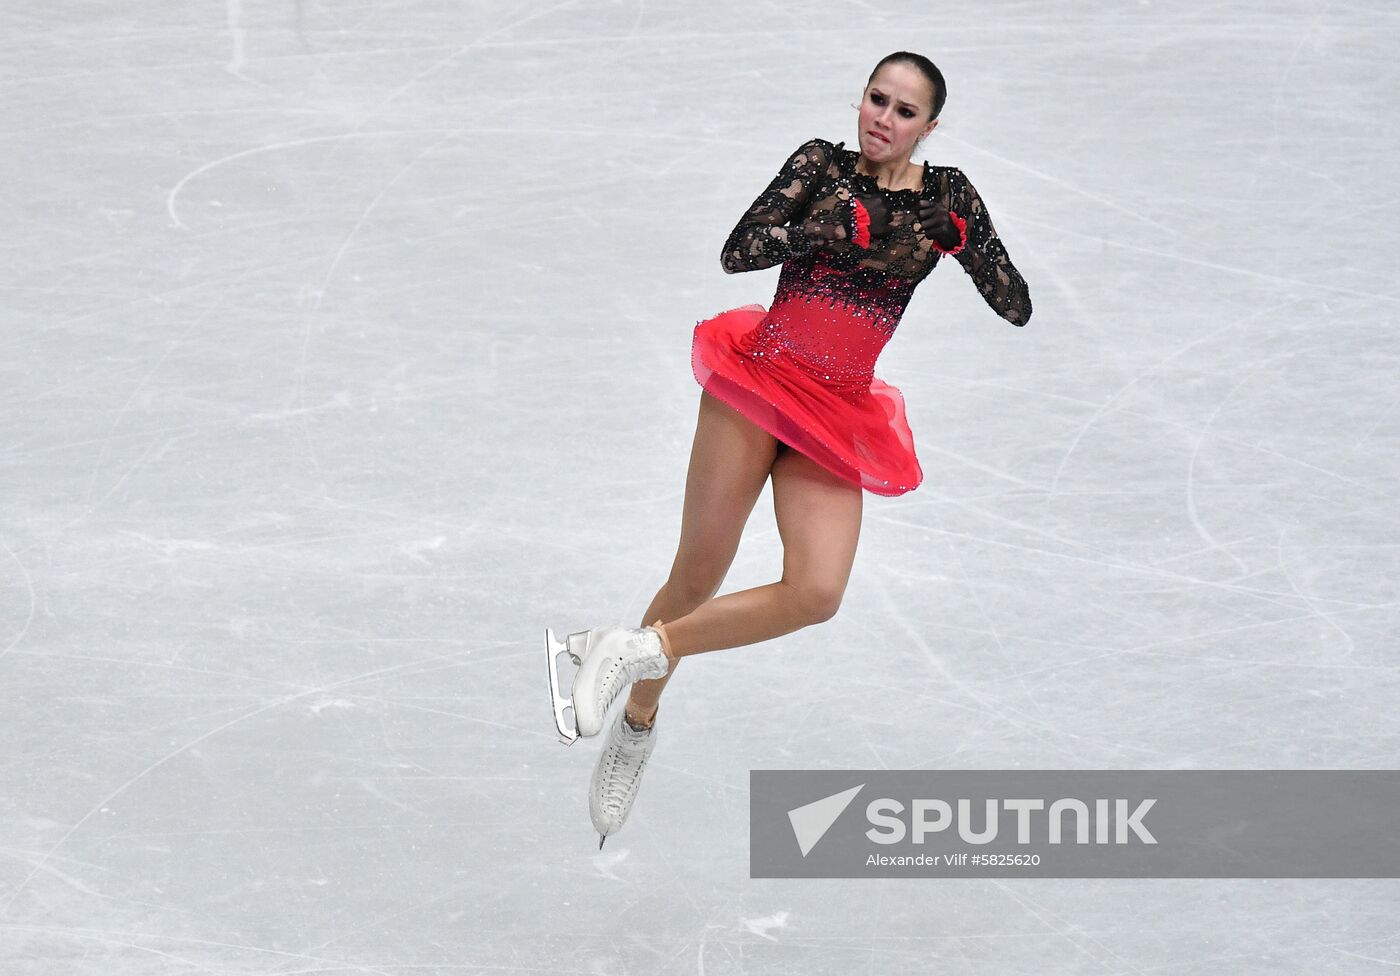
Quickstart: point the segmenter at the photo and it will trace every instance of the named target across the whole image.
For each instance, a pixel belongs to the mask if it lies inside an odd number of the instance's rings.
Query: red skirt
[[[692,370],[701,387],[777,438],[837,475],[875,494],[896,497],[916,488],[923,479],[900,390],[872,375],[874,360],[892,332],[879,330],[868,317],[841,313],[842,306],[798,302],[786,304],[778,316],[755,304],[726,311],[696,324],[692,350]]]

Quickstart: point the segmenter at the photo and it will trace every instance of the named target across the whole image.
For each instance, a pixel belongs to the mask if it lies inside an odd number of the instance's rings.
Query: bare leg
[[[679,544],[670,574],[643,616],[642,625],[684,617],[716,593],[733,561],[745,524],[768,478],[780,446],[775,438],[711,394],[702,392],[688,471]],[[635,725],[651,722],[660,694],[675,672],[675,667],[663,678],[633,683],[626,708]]]
[[[772,467],[775,515],[784,548],[783,575],[780,581],[703,601],[691,611],[675,618],[664,615],[665,587],[654,602],[658,612],[648,612],[648,621],[663,620],[674,657],[761,642],[829,619],[836,613],[848,582],[858,542],[864,499],[860,487],[836,476],[797,451],[782,450]],[[653,711],[666,678],[635,684],[629,702],[629,717],[644,721]]]
[[[851,572],[860,532],[863,500],[861,488],[834,475],[798,451],[787,451],[776,461],[772,472],[775,512],[784,550],[782,579],[777,582],[713,598],[681,618],[665,622],[671,653],[677,657],[760,642],[830,619],[837,611]]]

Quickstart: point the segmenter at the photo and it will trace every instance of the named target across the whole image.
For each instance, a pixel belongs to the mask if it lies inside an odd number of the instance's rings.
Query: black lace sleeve
[[[817,224],[832,226],[841,222],[844,216],[832,212],[824,222],[812,212],[812,198],[829,174],[835,147],[823,139],[811,139],[794,151],[776,176],[743,215],[726,240],[721,253],[721,263],[726,274],[763,269],[803,255],[831,239],[832,233],[813,233],[804,223],[811,217],[817,217]]]
[[[967,244],[954,255],[968,274],[988,305],[1002,317],[1017,326],[1024,326],[1031,316],[1032,307],[1027,284],[1012,262],[994,227],[984,204],[976,190],[960,169],[952,169],[950,180],[950,197],[953,211],[967,220]]]

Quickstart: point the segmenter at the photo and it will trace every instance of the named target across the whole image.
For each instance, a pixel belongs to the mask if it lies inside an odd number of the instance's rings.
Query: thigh
[[[777,453],[778,440],[708,392],[702,393],[687,477],[680,540],[671,575],[672,582],[705,599],[717,591],[734,558],[744,526],[765,484]]]
[[[834,613],[848,582],[858,542],[863,510],[863,492],[859,486],[835,475],[799,451],[790,450],[776,461],[772,470],[774,508],[777,525],[784,548],[783,563],[783,580],[797,588],[818,610]]]

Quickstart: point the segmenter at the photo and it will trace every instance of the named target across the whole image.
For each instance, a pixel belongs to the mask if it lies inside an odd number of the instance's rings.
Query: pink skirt
[[[692,370],[701,387],[777,438],[832,472],[876,495],[897,496],[917,488],[922,478],[901,392],[869,371],[886,337],[871,339],[869,324],[853,319],[845,324],[827,308],[820,322],[822,351],[859,350],[855,364],[833,363],[831,355],[805,356],[799,344],[787,340],[795,325],[787,308],[781,325],[769,321],[769,312],[760,305],[752,304],[723,312],[696,325],[692,350]]]

